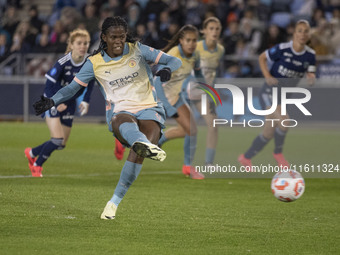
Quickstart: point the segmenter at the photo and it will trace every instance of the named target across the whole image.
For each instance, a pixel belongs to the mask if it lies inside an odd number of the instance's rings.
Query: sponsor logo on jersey
[[[300,61],[294,60],[292,61],[294,65],[299,66],[303,65],[302,64]]]
[[[125,76],[109,82],[109,86],[110,85],[112,89],[116,89],[125,86],[134,82],[134,78],[138,77],[139,73],[137,72],[135,72],[130,75]]]
[[[282,54],[287,57],[293,57],[293,55],[291,53],[285,52]]]
[[[304,72],[300,72],[289,69],[281,65],[280,65],[278,69],[278,73],[284,77],[291,78],[302,78],[304,76]]]

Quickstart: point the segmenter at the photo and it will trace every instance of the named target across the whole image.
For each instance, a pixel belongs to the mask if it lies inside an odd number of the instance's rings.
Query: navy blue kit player
[[[54,150],[59,150],[64,149],[70,134],[74,115],[76,108],[76,98],[82,95],[85,88],[80,91],[72,98],[65,102],[55,106],[43,113],[42,116],[44,118],[49,129],[51,138],[47,141],[32,149],[29,147],[25,149],[25,155],[28,160],[28,165],[33,177],[42,177],[42,165],[49,157]],[[70,33],[66,54],[58,60],[45,76],[47,78],[44,91],[44,96],[49,98],[62,88],[68,85],[79,71],[85,62],[90,42],[90,35],[86,30],[80,29],[76,29]],[[88,112],[89,106],[90,96],[93,88],[94,82],[91,82],[87,88],[83,100],[79,105],[80,115],[84,115]]]
[[[292,41],[285,43],[281,43],[262,53],[259,57],[259,62],[261,70],[265,79],[265,83],[260,91],[259,98],[261,106],[263,110],[271,108],[272,104],[272,87],[278,87],[278,105],[275,111],[271,114],[266,116],[266,119],[278,119],[273,126],[272,121],[265,121],[263,132],[255,138],[251,146],[245,153],[240,155],[238,159],[241,165],[251,167],[252,165],[251,159],[259,152],[260,152],[269,141],[274,137],[275,146],[273,154],[278,166],[289,168],[289,164],[282,153],[284,141],[288,130],[288,127],[282,125],[282,121],[289,119],[288,114],[281,116],[281,87],[295,87],[305,74],[309,84],[312,85],[315,80],[315,73],[316,69],[315,62],[315,51],[306,45],[310,38],[310,26],[307,20],[300,20],[296,23]]]

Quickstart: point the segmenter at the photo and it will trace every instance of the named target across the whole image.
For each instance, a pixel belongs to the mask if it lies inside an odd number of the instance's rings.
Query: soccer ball
[[[285,170],[277,173],[273,178],[271,184],[272,193],[273,193],[275,197],[281,201],[286,202],[291,202],[301,197],[304,192],[305,188],[305,183],[303,178],[301,174],[300,173],[293,170]]]

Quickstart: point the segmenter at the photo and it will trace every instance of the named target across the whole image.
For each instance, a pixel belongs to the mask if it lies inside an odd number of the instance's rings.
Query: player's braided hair
[[[162,49],[162,51],[167,52],[172,48],[177,45],[179,44],[179,40],[183,38],[185,36],[186,32],[193,32],[198,34],[198,30],[195,26],[191,25],[186,25],[182,27],[173,37],[165,47],[165,48]]]
[[[107,33],[107,30],[111,27],[123,27],[125,31],[126,32],[127,32],[126,42],[135,43],[137,40],[131,36],[128,32],[128,27],[127,23],[124,19],[119,16],[114,16],[116,17],[109,17],[105,19],[102,25],[101,33],[100,38],[101,38],[100,43],[100,44],[97,50],[94,51],[92,55],[94,55],[100,52],[101,52],[102,56],[104,53],[103,51],[107,49],[107,45],[105,41],[102,39],[102,35]]]

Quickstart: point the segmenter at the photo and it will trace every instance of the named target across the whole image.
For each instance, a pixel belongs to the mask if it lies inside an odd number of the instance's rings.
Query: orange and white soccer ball
[[[285,170],[287,171],[282,171],[277,173],[273,178],[271,184],[272,193],[273,193],[275,197],[281,201],[286,202],[291,202],[296,200],[301,197],[304,192],[305,188],[305,183],[303,178],[301,174],[300,173],[293,170]]]

